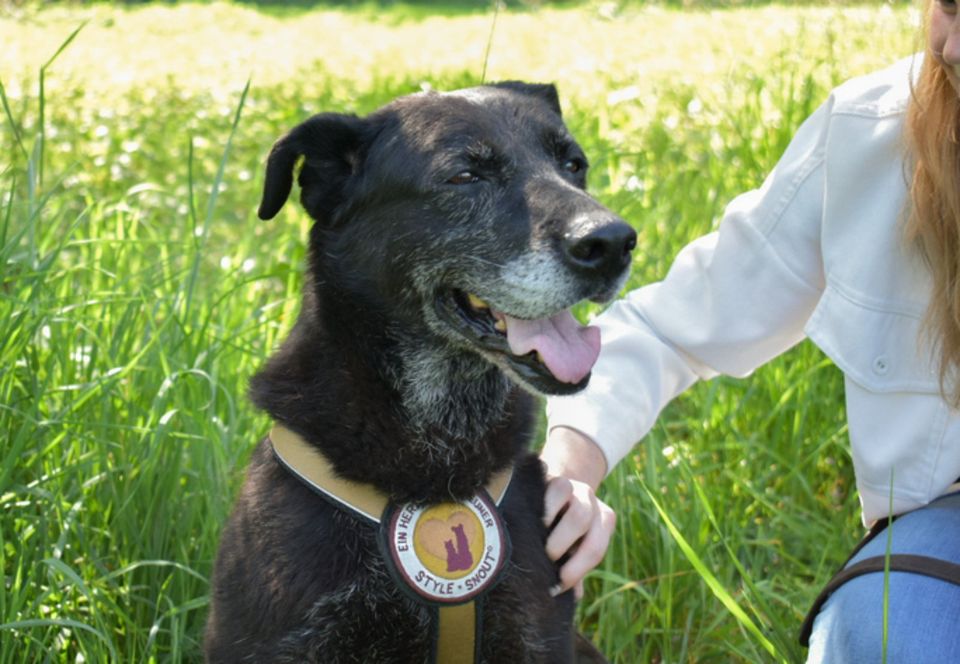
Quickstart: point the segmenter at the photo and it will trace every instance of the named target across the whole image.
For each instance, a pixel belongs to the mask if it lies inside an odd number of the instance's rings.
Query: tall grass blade
[[[205,217],[198,241],[195,247],[195,252],[187,287],[185,303],[185,313],[190,312],[197,277],[199,272],[199,266],[219,195],[227,162],[245,103],[250,89],[251,82],[249,78],[243,89],[234,114],[230,132],[227,139],[212,186]],[[191,196],[191,206],[193,203],[193,181],[191,168],[190,186]],[[191,164],[192,162],[192,142],[191,144]]]
[[[59,56],[74,40],[89,21],[84,21],[64,40],[52,56],[41,66],[39,74],[39,125],[38,140],[39,144],[38,167],[38,187],[42,189],[44,172],[44,153],[46,138],[46,97],[45,93],[46,73]]]
[[[77,620],[69,619],[27,619],[29,620],[16,621],[0,624],[0,632],[5,631],[22,630],[39,627],[57,627],[81,630],[91,633],[104,643],[110,654],[109,662],[120,662],[116,648],[112,642],[103,632]]]
[[[0,259],[2,259],[6,253],[7,247],[7,239],[10,226],[10,221],[12,216],[17,182],[16,175],[11,177],[10,187],[7,199],[3,207],[3,226],[0,232]]]
[[[501,0],[493,0],[493,14],[490,31],[488,37],[485,48],[483,66],[480,80],[481,84],[486,82],[487,71],[490,54],[492,49],[492,45],[496,29]]]
[[[782,662],[787,662],[777,651],[775,647],[733,598],[709,569],[676,526],[653,493],[644,483],[643,488],[649,499],[660,516],[662,521],[685,556],[716,597],[736,619],[772,657]]]
[[[888,637],[889,603],[890,559],[892,552],[892,541],[894,521],[893,516],[893,486],[894,471],[891,467],[891,475],[889,491],[888,521],[886,529],[885,556],[884,564],[882,622],[882,664],[887,664],[888,654]]]
[[[765,616],[776,615],[754,582],[749,572],[744,566],[721,529],[714,512],[701,483],[696,480],[692,470],[686,462],[682,460],[681,464],[687,479],[688,485],[693,487],[699,503],[704,510],[710,524],[726,551],[730,562],[737,571],[741,579],[749,591],[750,605],[751,611],[756,619],[762,622]],[[781,648],[785,645],[781,643]]]
[[[0,97],[8,123],[15,141],[25,159],[29,159],[29,154],[23,144],[21,136],[9,105],[6,93],[2,80],[0,80]]]

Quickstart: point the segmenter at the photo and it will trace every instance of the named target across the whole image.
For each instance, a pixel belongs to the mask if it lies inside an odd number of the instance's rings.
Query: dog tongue
[[[543,362],[554,376],[561,382],[576,383],[583,379],[590,371],[600,353],[600,332],[598,328],[581,326],[568,310],[549,318],[534,320],[523,320],[504,315],[507,325],[507,338],[511,351],[516,355],[524,355],[532,351],[539,352]]]

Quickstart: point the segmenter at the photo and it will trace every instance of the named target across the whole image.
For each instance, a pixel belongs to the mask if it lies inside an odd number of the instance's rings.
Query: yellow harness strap
[[[283,465],[315,490],[320,492],[342,506],[378,524],[388,502],[387,497],[370,485],[358,483],[339,477],[335,472],[331,463],[316,447],[309,444],[295,433],[279,425],[275,425],[270,434],[274,450]]]
[[[337,475],[331,462],[316,448],[282,425],[275,425],[269,435],[275,454],[282,465],[309,486],[343,508],[379,525],[389,502],[387,496],[371,485],[354,482]],[[475,661],[476,634],[479,617],[475,600],[460,604],[439,606],[435,662],[439,664],[464,664]],[[513,470],[512,466],[495,475],[485,489],[497,506],[500,503],[509,485]]]
[[[476,639],[476,627],[477,621],[475,601],[470,601],[464,604],[440,607],[438,611],[438,619],[436,661],[440,664],[459,664],[475,661]]]

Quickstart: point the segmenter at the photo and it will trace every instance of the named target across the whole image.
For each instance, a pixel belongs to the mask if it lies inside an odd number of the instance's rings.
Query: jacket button
[[[873,371],[878,375],[887,375],[889,368],[889,362],[886,356],[881,355],[874,360],[873,365]]]

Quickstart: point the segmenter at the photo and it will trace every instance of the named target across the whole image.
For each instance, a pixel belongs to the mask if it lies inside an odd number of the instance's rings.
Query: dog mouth
[[[534,389],[545,394],[572,394],[584,388],[589,380],[591,370],[599,354],[600,346],[600,334],[598,328],[581,326],[567,308],[542,318],[533,319],[515,317],[496,309],[476,295],[457,289],[450,289],[439,292],[435,301],[436,310],[440,318],[475,347]]]

